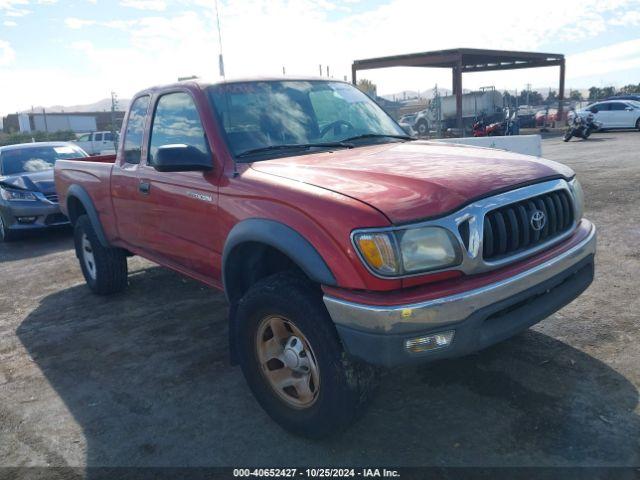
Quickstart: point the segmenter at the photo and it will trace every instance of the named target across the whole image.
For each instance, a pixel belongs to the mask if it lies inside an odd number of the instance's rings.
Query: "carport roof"
[[[529,52],[464,48],[442,50],[357,60],[353,61],[353,70],[361,70],[394,67],[419,67],[452,68],[462,64],[461,72],[471,72],[554,66],[560,65],[564,60],[564,55],[552,53]]]

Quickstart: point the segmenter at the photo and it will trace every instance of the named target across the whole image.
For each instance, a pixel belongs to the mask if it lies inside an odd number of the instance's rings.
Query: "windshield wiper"
[[[403,140],[415,140],[415,138],[407,135],[382,134],[371,133],[366,133],[368,134],[363,134],[343,139],[342,142],[348,142],[356,140],[371,138],[391,138]]]
[[[354,145],[342,141],[338,142],[309,143],[305,144],[283,144],[266,146],[247,150],[236,155],[237,158],[241,158],[257,154],[283,150],[306,150],[317,147],[322,148],[353,148]]]

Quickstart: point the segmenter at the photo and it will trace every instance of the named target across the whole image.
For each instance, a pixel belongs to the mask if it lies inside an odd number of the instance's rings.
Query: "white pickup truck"
[[[115,153],[114,134],[110,131],[99,131],[81,134],[80,134],[77,139],[73,142],[79,146],[90,155],[111,154]]]

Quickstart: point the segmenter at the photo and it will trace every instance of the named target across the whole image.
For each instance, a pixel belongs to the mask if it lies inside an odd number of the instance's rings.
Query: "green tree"
[[[636,94],[640,93],[640,83],[636,85],[632,84],[627,85],[621,88],[620,93],[625,94]]]
[[[571,89],[569,93],[569,99],[573,101],[582,101],[583,99],[583,97],[580,91]]]
[[[372,81],[363,78],[357,81],[357,87],[363,92],[374,99],[377,95],[377,87]]]
[[[518,104],[523,105],[527,104],[531,105],[542,105],[544,100],[543,97],[539,92],[535,91],[528,91],[524,90],[520,92]],[[528,103],[527,101],[528,98]]]
[[[599,99],[603,96],[602,91],[600,88],[593,86],[589,88],[589,95],[588,100],[591,101],[595,101]]]
[[[553,90],[549,90],[546,100],[545,104],[550,105],[556,103],[558,100],[557,92]]]

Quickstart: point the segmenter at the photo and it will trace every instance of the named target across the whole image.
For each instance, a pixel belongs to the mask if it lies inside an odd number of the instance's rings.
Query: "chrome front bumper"
[[[568,250],[530,269],[508,278],[476,289],[445,297],[412,304],[393,306],[379,306],[354,303],[325,295],[324,302],[331,317],[338,327],[342,327],[357,331],[378,334],[404,334],[436,329],[461,322],[480,310],[515,296],[560,275],[596,252],[596,227],[585,219],[581,223],[590,229],[586,238]]]

